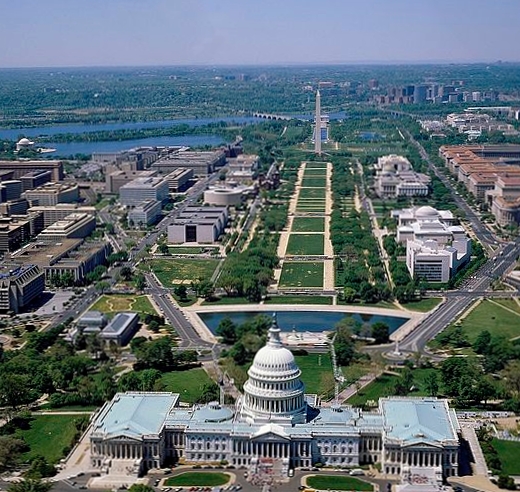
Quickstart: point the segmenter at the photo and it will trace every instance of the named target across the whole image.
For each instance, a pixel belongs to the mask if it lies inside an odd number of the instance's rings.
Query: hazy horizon
[[[87,0],[19,0],[15,2],[4,2],[0,9],[4,21],[0,35],[0,43],[7,48],[0,52],[0,68],[67,68],[181,66],[249,66],[463,64],[506,62],[520,63],[520,54],[517,48],[516,32],[520,17],[519,0],[438,0],[433,4],[412,0],[289,0],[282,1],[266,0],[262,2],[227,0]]]

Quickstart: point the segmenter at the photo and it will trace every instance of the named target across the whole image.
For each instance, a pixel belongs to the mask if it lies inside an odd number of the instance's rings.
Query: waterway
[[[262,119],[253,117],[240,117],[203,118],[179,119],[138,122],[109,123],[101,124],[64,124],[48,126],[32,127],[25,127],[13,129],[0,128],[0,139],[17,140],[19,136],[23,136],[33,138],[67,133],[76,134],[104,131],[131,130],[136,130],[154,128],[164,128],[176,126],[184,124],[189,126],[196,127],[219,122],[234,123],[240,125],[263,121]]]
[[[282,331],[315,332],[332,331],[337,323],[347,316],[351,316],[358,321],[365,323],[372,324],[376,322],[385,322],[389,327],[389,331],[391,334],[409,320],[406,318],[390,316],[339,312],[307,311],[275,311],[279,327]],[[214,334],[221,320],[227,317],[231,319],[235,324],[241,324],[251,319],[260,314],[271,316],[272,312],[266,312],[250,311],[248,312],[223,312],[215,313],[199,312],[198,314],[210,331]]]

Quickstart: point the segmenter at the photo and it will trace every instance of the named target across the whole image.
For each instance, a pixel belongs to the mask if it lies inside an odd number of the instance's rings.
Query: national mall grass
[[[292,232],[325,232],[325,222],[324,218],[312,217],[307,218],[303,217],[295,217],[292,224]]]
[[[323,286],[323,278],[324,266],[323,262],[285,262],[283,265],[280,281],[280,286],[285,287],[317,287],[319,288]]]
[[[290,234],[286,254],[289,255],[300,255],[305,256],[324,255],[324,234]]]
[[[189,283],[201,279],[209,280],[213,274],[220,260],[210,259],[183,259],[177,258],[175,259],[157,259],[151,260],[148,264],[159,280],[165,287],[181,283]],[[144,269],[147,267],[143,266],[140,268]]]
[[[492,444],[498,454],[502,467],[502,472],[508,475],[520,475],[520,442],[508,441],[496,439],[493,439]]]
[[[157,314],[147,295],[142,295],[138,296],[134,295],[102,295],[91,308],[91,310],[96,310],[107,314],[125,311],[132,311],[144,314]]]

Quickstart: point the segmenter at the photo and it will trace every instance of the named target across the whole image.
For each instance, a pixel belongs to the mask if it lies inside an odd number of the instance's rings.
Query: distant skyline
[[[520,61],[517,32],[520,21],[520,5],[518,0],[314,0],[19,0],[0,0],[0,15],[2,22],[0,33],[0,68],[25,67],[116,66],[165,65],[259,65],[272,64],[407,63]]]

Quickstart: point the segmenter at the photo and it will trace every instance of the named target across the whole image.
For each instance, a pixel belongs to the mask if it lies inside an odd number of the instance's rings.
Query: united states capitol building
[[[433,398],[385,398],[380,400],[377,412],[366,412],[347,406],[313,407],[316,400],[312,395],[306,395],[293,354],[281,342],[279,328],[274,320],[265,346],[257,352],[245,383],[243,397],[232,407],[213,403],[188,408],[180,406],[179,393],[120,393],[104,406],[95,417],[90,438],[91,466],[105,474],[136,474],[174,462],[189,464],[218,464],[222,462],[251,470],[269,460],[282,476],[291,468],[308,467],[320,463],[337,467],[353,467],[370,463],[380,463],[385,474],[404,475],[412,469],[425,468],[443,478],[458,474],[459,428],[455,413],[448,406],[447,401]]]

